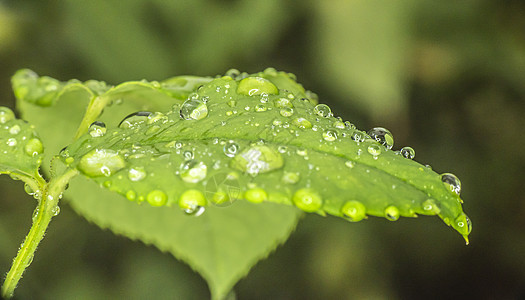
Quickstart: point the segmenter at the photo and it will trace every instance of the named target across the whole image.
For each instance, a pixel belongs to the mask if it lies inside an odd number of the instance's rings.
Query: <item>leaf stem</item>
[[[110,100],[110,97],[97,96],[92,98],[87,108],[83,118],[78,128],[74,138],[76,140],[81,136],[86,133],[89,127],[101,114],[104,108],[106,107]]]
[[[7,275],[2,288],[2,296],[6,298],[12,297],[14,291],[26,268],[31,264],[33,257],[38,245],[43,238],[47,228],[51,220],[56,214],[59,200],[62,194],[71,178],[78,174],[78,170],[69,170],[61,176],[52,180],[43,186],[42,191],[42,196],[37,207],[34,212],[32,218],[33,223],[31,228],[20,248]]]

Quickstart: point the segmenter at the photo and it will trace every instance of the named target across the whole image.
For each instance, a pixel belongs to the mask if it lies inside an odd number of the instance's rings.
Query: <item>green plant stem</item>
[[[42,197],[33,215],[33,223],[31,228],[20,248],[7,275],[2,288],[2,296],[7,298],[12,297],[15,289],[25,270],[30,264],[38,245],[43,238],[49,223],[56,213],[60,197],[71,178],[79,172],[75,170],[69,170],[61,176],[52,180],[43,186],[42,193]]]
[[[75,140],[87,132],[89,127],[101,114],[103,110],[107,105],[110,101],[109,97],[97,97],[92,98],[87,108],[83,118],[78,128],[74,138]]]

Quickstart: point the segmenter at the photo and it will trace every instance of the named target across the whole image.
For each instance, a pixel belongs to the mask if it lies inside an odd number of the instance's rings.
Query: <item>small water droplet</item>
[[[356,126],[349,121],[345,121],[344,123],[346,127],[346,128],[351,130],[356,129]]]
[[[327,118],[332,116],[332,113],[330,107],[324,104],[319,104],[314,107],[314,113],[322,117]]]
[[[194,153],[192,151],[188,150],[187,150],[183,152],[183,156],[185,160],[190,160],[194,158]]]
[[[305,188],[296,191],[292,198],[293,203],[300,209],[307,212],[315,212],[319,210],[322,206],[323,202],[321,197],[318,193],[311,189]]]
[[[183,119],[188,120],[200,120],[205,118],[208,114],[208,108],[206,104],[201,100],[197,99],[187,99],[182,105],[180,109],[180,115]]]
[[[17,145],[17,140],[14,138],[9,138],[6,143],[8,146],[13,147]]]
[[[354,141],[359,142],[363,142],[365,140],[366,136],[364,133],[358,130],[354,131],[351,137]]]
[[[125,197],[126,195],[126,198],[130,201],[134,201],[136,198],[136,192],[133,190],[129,190],[128,192],[127,190]]]
[[[386,208],[384,212],[385,216],[385,218],[391,221],[395,221],[399,219],[400,215],[399,209],[397,207],[393,206],[390,206]]]
[[[286,108],[281,108],[280,111],[280,115],[285,116],[283,117],[288,117],[292,116],[294,112],[292,108],[284,107]]]
[[[225,155],[229,157],[233,157],[239,152],[240,146],[236,143],[233,141],[228,141],[224,146],[223,151]]]
[[[298,182],[300,178],[299,173],[285,171],[283,174],[282,181],[285,183],[290,184],[294,184]]]
[[[196,183],[202,180],[206,177],[207,173],[207,166],[203,162],[192,160],[188,160],[181,164],[180,171],[180,175],[183,181],[191,183]]]
[[[331,142],[336,140],[337,138],[337,133],[335,131],[331,130],[327,130],[323,132],[323,139]]]
[[[436,214],[440,213],[440,209],[439,208],[433,199],[426,199],[422,204],[423,210],[425,213],[426,214]]]
[[[148,119],[147,124],[160,123],[162,124],[167,122],[168,121],[168,117],[162,113],[160,112],[154,112],[148,116]]]
[[[345,162],[345,165],[350,168],[353,168],[355,165],[356,164],[352,161],[349,160]]]
[[[205,208],[204,208],[207,203],[206,199],[203,194],[203,193],[195,189],[191,189],[184,192],[181,196],[178,203],[179,207],[183,209],[184,213],[188,215],[199,216],[204,212]]]
[[[372,144],[368,146],[367,150],[376,160],[381,153],[381,147],[379,145],[375,144]]]
[[[152,206],[158,207],[163,206],[167,203],[168,196],[162,191],[160,190],[154,190],[150,192],[149,192],[147,196],[146,197],[146,201]]]
[[[343,206],[341,209],[341,213],[345,216],[346,216],[349,221],[356,222],[363,220],[366,216],[366,209],[364,205],[360,202],[358,201],[347,201]]]
[[[293,104],[292,103],[289,99],[285,98],[279,98],[274,101],[274,105],[279,108],[293,108]]]
[[[128,174],[128,178],[132,181],[139,181],[145,178],[147,174],[144,168],[145,167],[134,167],[129,169]]]
[[[443,173],[445,174],[441,174],[441,179],[444,184],[447,185],[450,190],[458,195],[460,195],[461,191],[461,183],[458,177],[451,173]]]
[[[127,116],[120,122],[118,126],[119,128],[123,128],[132,129],[138,126],[139,126],[147,121],[149,115],[151,115],[151,112],[145,111],[138,111]]]
[[[341,121],[337,121],[335,122],[334,122],[333,126],[336,128],[340,129],[344,129],[346,128],[345,124]]]
[[[54,207],[51,212],[52,212],[53,216],[57,216],[60,212],[60,208],[58,205]]]
[[[102,122],[96,121],[89,126],[88,133],[93,137],[99,137],[104,136],[107,130],[106,128],[106,124]]]
[[[95,177],[102,176],[109,176],[116,172],[125,167],[126,164],[125,161],[116,151],[108,149],[96,149],[91,151],[82,157],[79,162],[78,169],[85,174],[89,176]]]
[[[393,147],[394,141],[393,135],[390,132],[390,131],[384,128],[380,127],[376,127],[372,129],[368,132],[369,136],[377,141],[381,144],[388,149],[390,149]]]
[[[415,157],[415,150],[413,148],[406,146],[408,147],[404,147],[400,150],[400,154],[404,157],[408,159],[414,159]]]
[[[225,76],[228,76],[232,78],[232,79],[236,79],[239,75],[240,77],[240,71],[236,69],[228,69],[230,70],[226,71]]]
[[[40,154],[44,151],[42,142],[37,138],[32,138],[34,139],[30,139],[26,144],[24,148],[25,153],[28,155],[32,156],[36,156]]]
[[[304,157],[305,156],[309,153],[308,152],[306,148],[298,148],[296,151],[297,154]]]
[[[312,128],[312,126],[311,122],[306,119],[302,117],[298,117],[293,120],[292,123],[293,124],[298,127],[302,129],[308,129]]]
[[[230,166],[247,173],[251,175],[251,176],[255,176],[261,173],[264,173],[281,168],[283,165],[283,158],[279,152],[264,145],[255,145],[243,151],[234,157],[231,161]]]
[[[277,88],[273,83],[266,79],[259,77],[248,77],[241,80],[238,85],[237,89],[237,93],[243,95],[252,96],[261,95],[262,93],[271,94],[278,94],[279,92]]]
[[[267,108],[265,104],[257,104],[255,107],[255,111],[258,112],[262,112],[267,111]]]
[[[14,119],[15,117],[15,116],[14,112],[10,109],[6,107],[0,107],[0,124],[4,124]]]
[[[255,203],[259,203],[263,202],[267,200],[268,196],[265,190],[261,188],[252,188],[245,192],[245,199],[248,201]]]
[[[9,129],[9,133],[13,135],[18,135],[16,134],[20,133],[21,129],[19,125],[17,124],[15,125],[14,125]]]

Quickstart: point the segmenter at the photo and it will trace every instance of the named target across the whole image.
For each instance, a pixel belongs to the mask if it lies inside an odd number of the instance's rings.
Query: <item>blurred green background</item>
[[[525,299],[525,134],[525,5],[522,1],[342,0],[316,1],[244,1],[240,0],[146,1],[36,1],[0,1],[0,105],[15,107],[9,77],[19,68],[31,68],[40,74],[62,79],[98,79],[114,84],[127,80],[159,80],[176,75],[217,75],[231,68],[254,73],[270,66],[296,74],[300,83],[319,94],[320,102],[329,104],[334,112],[363,130],[379,125],[389,128],[395,136],[395,150],[408,144],[416,149],[416,161],[432,165],[437,172],[452,172],[462,180],[464,207],[473,222],[471,245],[465,246],[462,238],[434,216],[390,222],[376,217],[353,225],[337,218],[308,215],[289,240],[266,260],[259,263],[235,288],[238,299],[503,299]],[[16,294],[19,299],[209,299],[206,283],[185,264],[155,249],[99,229],[78,216],[64,203],[60,216],[54,220]],[[0,272],[7,272],[19,245],[29,228],[34,201],[24,193],[22,184],[0,175]]]

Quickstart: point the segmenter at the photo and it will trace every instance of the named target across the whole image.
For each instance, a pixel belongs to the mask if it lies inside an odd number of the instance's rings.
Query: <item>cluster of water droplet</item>
[[[11,159],[19,153],[23,153],[31,158],[37,159],[33,162],[36,168],[39,163],[40,156],[43,152],[43,145],[40,139],[36,135],[33,129],[33,127],[22,121],[16,119],[13,111],[6,107],[0,107],[0,155],[5,155]]]

